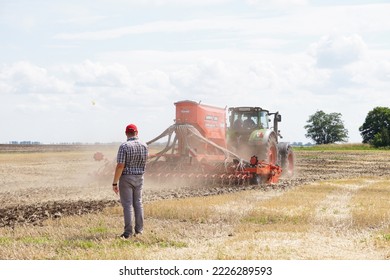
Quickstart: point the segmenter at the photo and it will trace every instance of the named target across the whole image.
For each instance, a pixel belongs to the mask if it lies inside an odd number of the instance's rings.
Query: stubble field
[[[117,237],[122,231],[122,215],[117,196],[111,191],[111,179],[98,179],[94,174],[104,163],[93,161],[93,153],[100,151],[111,159],[115,158],[117,146],[15,146],[1,145],[0,150],[0,259],[232,259],[390,259],[390,151],[358,150],[296,151],[296,176],[291,179],[283,179],[275,186],[222,187],[218,186],[194,186],[189,184],[157,186],[146,183],[144,191],[145,231],[142,236],[126,241]]]

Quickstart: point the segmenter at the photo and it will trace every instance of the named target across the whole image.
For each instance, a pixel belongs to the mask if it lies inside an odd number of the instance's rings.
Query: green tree
[[[367,143],[371,144],[376,147],[381,147],[390,146],[390,108],[386,107],[376,107],[367,114],[367,115],[364,123],[359,129],[363,139],[363,143]]]
[[[327,144],[339,142],[346,142],[348,138],[348,130],[344,126],[340,113],[333,113],[327,114],[321,110],[319,110],[314,114],[310,116],[307,122],[308,124],[303,127],[307,130],[306,138],[310,138],[317,144]]]

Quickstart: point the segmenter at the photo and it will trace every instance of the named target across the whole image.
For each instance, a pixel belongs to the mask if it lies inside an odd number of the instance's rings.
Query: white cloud
[[[130,74],[128,70],[124,65],[117,63],[105,64],[97,62],[93,62],[88,59],[80,64],[72,65],[66,65],[61,67],[61,71],[67,74],[69,80],[74,81],[75,86],[88,87],[128,87],[132,85],[132,79]]]
[[[3,66],[0,77],[0,88],[6,88],[21,81],[20,87],[30,89],[30,97],[18,99],[16,108],[21,116],[35,112],[47,117],[51,114],[60,114],[67,127],[74,126],[77,131],[79,126],[97,126],[96,122],[100,123],[101,129],[115,135],[115,128],[120,132],[127,119],[136,121],[143,127],[154,127],[155,129],[144,132],[144,137],[149,140],[171,123],[174,116],[173,103],[178,100],[189,99],[220,107],[256,105],[275,111],[279,111],[285,116],[281,128],[286,141],[305,140],[296,135],[304,135],[303,125],[308,115],[319,109],[343,113],[351,126],[359,126],[346,110],[351,110],[358,105],[359,99],[369,104],[373,101],[368,99],[367,90],[356,90],[357,84],[366,89],[378,89],[373,95],[376,100],[383,100],[384,92],[389,86],[386,78],[389,74],[389,60],[378,64],[369,57],[331,69],[318,68],[313,57],[303,54],[299,55],[256,53],[249,53],[236,50],[225,51],[193,52],[136,52],[120,53],[121,63],[109,63],[118,59],[108,56],[101,62],[89,60],[76,64],[68,64],[48,69],[26,62]],[[52,90],[48,96],[47,84],[65,84],[66,91]],[[102,141],[98,133],[92,132],[85,141]],[[139,63],[149,60],[149,67],[138,67]],[[354,102],[349,102],[351,109],[345,107],[348,98],[353,98]],[[115,140],[104,138],[107,142]],[[81,137],[79,133],[73,137]],[[378,72],[383,74],[377,77]]]
[[[186,1],[180,0],[147,0],[146,2],[156,3],[160,5],[171,5],[178,6],[176,5],[189,6],[207,6],[222,5],[230,3],[228,2],[233,2],[233,0],[184,0]]]
[[[358,34],[354,34],[349,36],[337,36],[339,35],[323,36],[320,41],[312,46],[312,52],[313,56],[315,56],[318,66],[322,68],[337,68],[342,67],[351,63],[356,62],[363,58],[366,52],[367,47],[362,38]]]
[[[25,61],[22,61],[11,64],[13,65],[3,65],[0,69],[0,83],[2,88],[6,90],[5,92],[22,94],[37,93],[64,93],[69,92],[69,86],[67,83],[48,73],[47,69],[37,66]]]
[[[84,25],[89,25],[98,23],[101,21],[109,19],[109,17],[108,16],[90,15],[82,15],[75,17],[71,17],[57,21],[60,23],[63,24]]]
[[[173,98],[178,94],[176,88],[172,84],[168,73],[164,72],[160,70],[153,70],[139,73],[135,76],[135,83],[134,88],[130,91],[134,92],[137,103],[146,106],[157,107],[162,104]],[[134,100],[130,100],[131,103]]]
[[[390,59],[377,61],[378,60],[372,59],[366,59],[345,67],[345,71],[347,71],[350,77],[351,82],[353,82],[356,86],[363,87],[368,90],[370,89],[374,94],[374,91],[385,91],[390,85]]]
[[[308,0],[273,0],[271,1],[267,0],[246,0],[247,4],[251,6],[262,9],[290,9],[294,7],[300,7],[305,6],[308,4]]]
[[[248,93],[249,86],[247,75],[247,61],[241,61],[241,65],[236,63],[227,58],[207,56],[199,59],[193,63],[179,67],[174,71],[172,71],[170,75],[172,83],[177,89],[179,99],[189,99],[197,101],[201,100],[212,105],[223,107],[233,103],[238,100],[242,100],[242,94]],[[235,59],[239,59],[241,53],[236,53]],[[249,82],[253,85],[253,80]]]
[[[259,106],[283,113],[282,132],[286,141],[305,141],[303,126],[308,116],[317,109],[343,113],[349,128],[356,129],[361,124],[357,114],[363,115],[375,105],[389,106],[390,42],[385,35],[390,31],[389,4],[360,5],[328,4],[314,6],[308,1],[292,0],[260,1],[207,0],[92,1],[69,1],[49,5],[43,9],[42,3],[34,7],[23,32],[15,20],[30,14],[29,4],[22,1],[12,9],[8,7],[7,13],[14,16],[0,18],[6,28],[0,29],[5,35],[4,44],[15,48],[0,47],[0,58],[10,63],[0,66],[1,116],[16,116],[12,123],[2,122],[0,128],[4,132],[0,141],[21,140],[20,128],[28,125],[30,136],[39,141],[120,141],[123,136],[123,127],[129,122],[136,122],[142,129],[142,137],[147,141],[174,122],[174,101],[189,99],[217,106]],[[36,30],[35,36],[25,32],[28,28]],[[351,131],[353,142],[360,137]],[[54,127],[55,133],[48,132]]]
[[[218,20],[214,19],[203,19],[181,20],[182,21],[174,20],[155,21],[147,23],[108,29],[88,32],[66,33],[61,33],[54,36],[55,39],[68,40],[103,40],[119,38],[130,35],[138,34],[157,33],[180,33],[203,30],[224,30],[232,28],[235,29],[234,24],[232,24],[232,20],[222,18]]]
[[[111,3],[116,3],[116,4],[128,7],[138,7],[157,8],[165,6],[182,6],[186,7],[201,6],[210,6],[224,4],[234,1],[232,0],[144,0],[140,1],[136,0],[116,0],[112,1],[108,1]]]

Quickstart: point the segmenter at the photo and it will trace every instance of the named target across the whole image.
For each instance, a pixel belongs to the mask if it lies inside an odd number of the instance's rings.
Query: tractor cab
[[[247,132],[245,133],[250,133],[254,130],[263,129],[269,129],[269,111],[263,109],[259,107],[234,107],[229,109],[229,114],[230,130],[237,132],[241,134]]]
[[[281,122],[281,116],[279,112],[271,113],[267,110],[263,109],[259,107],[232,107],[228,109],[229,117],[229,123],[228,132],[230,135],[233,134],[244,136],[245,135],[249,136],[253,132],[257,130],[270,131],[274,131],[276,135],[277,141],[280,134],[278,127],[278,123]],[[270,125],[271,121],[270,115],[273,115],[273,120],[272,125]]]
[[[278,158],[277,153],[278,138],[280,135],[278,129],[278,124],[281,120],[281,116],[278,112],[272,113],[259,107],[233,107],[228,109],[229,117],[229,126],[227,132],[227,147],[235,152],[243,158],[249,158],[254,155],[261,160],[266,160],[267,162],[276,163]],[[270,115],[273,115],[273,122],[271,122]]]

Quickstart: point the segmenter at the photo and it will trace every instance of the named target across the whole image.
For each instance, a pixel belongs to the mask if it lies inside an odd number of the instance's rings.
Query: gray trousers
[[[134,209],[135,225],[135,233],[142,233],[143,230],[144,216],[142,200],[142,192],[144,179],[143,175],[121,175],[119,182],[120,200],[123,208],[124,218],[124,232],[130,235],[134,234],[133,233],[133,225],[132,221],[133,211]]]

